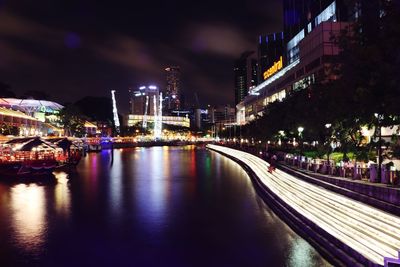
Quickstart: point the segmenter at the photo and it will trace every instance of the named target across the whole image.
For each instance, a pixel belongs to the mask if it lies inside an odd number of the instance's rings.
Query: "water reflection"
[[[106,151],[102,151],[101,153],[94,156],[89,157],[85,158],[85,162],[86,168],[84,169],[80,168],[78,172],[84,172],[84,183],[85,189],[84,191],[87,196],[85,199],[89,206],[96,202],[97,194],[99,193],[98,186],[98,180],[100,177],[101,167],[106,161],[103,162],[103,157],[104,159]]]
[[[135,181],[138,183],[136,187],[136,194],[138,198],[136,202],[138,211],[140,212],[140,217],[144,223],[143,225],[148,231],[153,233],[162,231],[164,225],[165,225],[167,213],[167,200],[168,182],[169,184],[168,176],[170,172],[169,152],[168,147],[153,147],[144,152],[147,154],[141,154],[139,168],[148,168],[144,170],[148,174]],[[140,173],[144,173],[142,169]]]
[[[57,178],[57,183],[54,190],[55,192],[55,209],[58,214],[66,217],[69,216],[70,212],[70,203],[71,201],[70,190],[68,186],[68,174],[64,172],[56,172],[54,173],[56,180]]]
[[[302,267],[315,266],[317,261],[319,267],[327,266],[331,266],[327,263],[322,261],[320,261],[318,263],[318,259],[316,259],[318,256],[315,251],[311,246],[309,243],[308,243],[303,239],[299,237],[294,237],[289,241],[291,241],[291,245],[289,253],[289,266],[298,267]]]
[[[45,218],[46,214],[45,205],[45,194],[44,187],[33,184],[26,185],[24,184],[20,184],[11,188],[10,193],[10,202],[12,223],[14,232],[15,240],[18,247],[26,252],[35,253],[40,251],[45,241],[46,229],[47,226]]]
[[[114,153],[112,165],[110,169],[110,176],[108,190],[109,188],[110,200],[110,204],[111,214],[114,220],[119,219],[122,211],[122,200],[123,196],[122,183],[122,178],[123,162],[121,150],[117,153],[110,151],[110,153]]]
[[[326,264],[316,251],[280,220],[259,197],[245,171],[235,162],[208,150],[189,147],[178,148],[154,147],[132,149],[114,150],[114,160],[111,166],[111,151],[89,154],[78,166],[77,174],[55,173],[57,185],[34,185],[0,186],[0,266],[18,266],[19,258],[38,266],[123,266],[129,262],[131,266],[253,266],[322,266]]]

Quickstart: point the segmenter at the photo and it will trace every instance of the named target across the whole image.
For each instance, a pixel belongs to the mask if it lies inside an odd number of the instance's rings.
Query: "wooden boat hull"
[[[0,163],[0,177],[15,177],[36,176],[40,176],[51,175],[58,165],[57,161],[53,160],[48,161],[28,162],[10,162]]]

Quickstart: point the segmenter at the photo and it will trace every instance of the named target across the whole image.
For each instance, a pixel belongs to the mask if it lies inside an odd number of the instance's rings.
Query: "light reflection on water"
[[[110,195],[110,200],[109,204],[110,206],[112,219],[115,221],[119,220],[122,212],[123,211],[122,202],[123,195],[122,180],[123,179],[122,174],[123,164],[122,153],[114,153],[113,158],[114,157],[110,170],[111,178],[110,176],[108,188]],[[123,152],[120,149],[119,152]],[[113,153],[111,150],[110,153]]]
[[[58,172],[54,174],[57,183],[48,187],[34,183],[26,184],[18,184],[11,187],[9,192],[10,222],[15,245],[20,249],[31,255],[37,255],[43,252],[47,238],[47,233],[49,225],[48,218],[48,209],[52,209],[60,216],[66,218],[70,217],[70,200],[71,202],[70,190],[68,187],[68,175],[64,172]],[[50,193],[54,193],[54,199],[47,195]],[[49,193],[49,188],[51,188]]]
[[[149,233],[157,233],[163,230],[165,226],[167,218],[167,206],[168,202],[167,197],[170,180],[169,176],[170,172],[169,151],[164,147],[153,147],[141,152],[138,164],[139,168],[146,168],[139,173],[148,173],[136,180],[136,206],[139,213],[139,218],[143,221],[143,226]]]
[[[308,266],[328,266],[312,246],[297,235],[275,215],[258,195],[250,179],[240,165],[216,153],[193,147],[175,148],[161,147],[114,150],[113,161],[111,151],[90,154],[79,164],[77,174],[68,176],[65,172],[55,173],[56,185],[22,184],[7,187],[0,183],[0,214],[8,217],[0,219],[0,236],[8,231],[6,225],[11,225],[8,240],[0,239],[0,266],[2,267],[2,246],[8,243],[10,254],[16,251],[29,259],[35,258],[39,264],[49,256],[53,260],[49,266],[83,266],[81,261],[100,266],[110,266],[114,262],[124,263],[129,262],[136,266]]]
[[[54,173],[56,180],[57,178],[57,183],[55,186],[55,209],[58,214],[67,217],[70,215],[70,205],[71,199],[70,190],[68,186],[68,174],[64,172],[56,172],[58,173]]]
[[[19,248],[29,253],[34,253],[40,251],[45,241],[47,224],[46,219],[44,187],[33,184],[26,185],[22,183],[11,188],[10,193],[10,201],[12,224],[16,243]]]

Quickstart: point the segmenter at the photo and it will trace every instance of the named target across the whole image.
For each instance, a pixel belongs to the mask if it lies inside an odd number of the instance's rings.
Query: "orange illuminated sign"
[[[279,70],[282,69],[283,65],[283,60],[281,55],[279,61],[275,62],[274,61],[274,65],[268,69],[268,70],[263,73],[264,80],[265,80],[269,77],[275,73]]]

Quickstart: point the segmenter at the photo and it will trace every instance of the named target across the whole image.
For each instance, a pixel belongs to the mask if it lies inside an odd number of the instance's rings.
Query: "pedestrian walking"
[[[277,156],[274,154],[273,154],[270,159],[270,165],[268,169],[268,172],[272,173],[276,168],[276,166]]]

